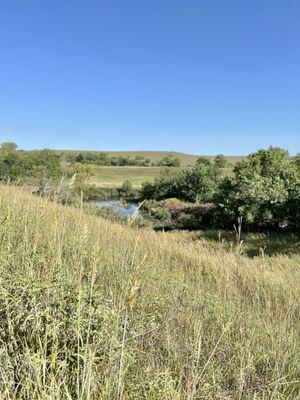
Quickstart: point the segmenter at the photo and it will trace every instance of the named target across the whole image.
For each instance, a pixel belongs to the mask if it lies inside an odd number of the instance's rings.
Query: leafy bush
[[[176,197],[180,198],[181,180],[180,175],[174,175],[166,168],[159,176],[155,178],[154,183],[147,182],[143,184],[141,194],[142,198],[147,199],[151,199],[160,200],[168,198]]]
[[[210,202],[217,188],[219,177],[219,172],[215,166],[209,162],[208,164],[202,163],[198,163],[195,167],[191,169],[187,169],[182,172],[181,183],[181,189],[182,195],[180,198],[183,200],[189,201],[197,203],[204,202]]]
[[[166,208],[160,207],[155,211],[154,216],[154,217],[158,219],[159,220],[170,220],[171,218],[171,214]]]
[[[134,157],[124,156],[110,156],[109,154],[101,152],[84,152],[77,154],[67,154],[67,161],[72,163],[91,164],[102,166],[144,166],[157,165],[171,167],[179,167],[182,161],[178,158],[175,158],[171,155],[165,157],[160,161],[156,162],[152,161],[148,158],[143,157],[138,155]]]
[[[216,194],[214,200],[216,208],[216,221],[218,225],[231,226],[235,223],[237,217],[242,215],[246,227],[251,228],[294,228],[299,227],[299,214],[300,172],[295,163],[291,162],[286,151],[279,148],[270,147],[268,150],[259,150],[258,152],[251,154],[244,160],[235,165],[233,177],[227,177],[223,179],[219,186]]]
[[[155,179],[154,183],[147,183],[143,185],[142,192],[142,198],[160,200],[175,197],[182,200],[194,202],[209,202],[211,199],[217,187],[219,177],[219,173],[216,167],[212,163],[208,162],[209,163],[199,163],[193,168],[184,169],[180,174],[174,175],[167,170],[163,172],[160,176]]]
[[[133,197],[135,194],[135,192],[132,186],[132,184],[130,180],[125,180],[127,181],[124,181],[121,187],[118,192],[119,192],[119,195],[123,197]]]
[[[32,178],[36,180],[49,179],[49,178],[56,179],[61,175],[60,157],[50,150],[33,151],[29,152],[21,151],[17,151],[17,145],[12,142],[2,143],[0,150],[0,180],[21,181],[21,182],[28,178]]]
[[[181,200],[199,204],[212,202],[215,206],[214,217],[214,222],[217,227],[232,228],[239,216],[243,217],[244,226],[248,229],[281,229],[300,230],[300,165],[298,156],[292,161],[289,157],[288,152],[279,148],[271,147],[267,150],[261,150],[250,155],[245,159],[237,163],[233,171],[233,176],[220,178],[220,165],[224,165],[221,161],[212,163],[204,157],[199,158],[195,167],[186,169],[175,176],[168,171],[163,172],[154,182],[144,184],[142,190],[142,197],[148,199],[161,200],[175,197]],[[216,160],[223,160],[220,154]]]
[[[297,167],[300,168],[300,153],[297,153],[295,157],[295,160],[294,161]]]
[[[178,158],[174,158],[174,157],[170,155],[171,156],[165,156],[159,163],[160,166],[173,167],[179,167],[181,163],[181,160]]]
[[[213,206],[210,204],[197,204],[189,203],[174,199],[161,200],[163,201],[148,200],[144,203],[143,208],[147,214],[155,220],[153,225],[157,228],[172,229],[185,229],[190,230],[201,229],[213,226]]]
[[[197,165],[199,165],[203,164],[207,166],[210,165],[210,160],[207,158],[203,157],[199,157],[196,162]]]
[[[215,157],[214,162],[217,168],[225,168],[227,165],[227,161],[224,155],[222,154],[220,154]]]

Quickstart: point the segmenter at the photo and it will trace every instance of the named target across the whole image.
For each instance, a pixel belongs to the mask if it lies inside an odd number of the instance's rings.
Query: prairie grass
[[[282,254],[289,255],[300,254],[300,232],[269,232],[243,232],[242,235],[243,240],[241,248],[241,252],[245,255],[252,257],[260,255],[265,255],[270,256]],[[221,248],[228,251],[236,251],[236,240],[234,231],[220,231],[211,229],[209,230],[186,233],[182,233],[185,235],[191,240],[196,241],[202,241],[206,246],[210,246],[215,249],[217,248]]]
[[[299,313],[300,283],[300,254],[250,258],[207,245],[205,241],[189,240],[188,236],[177,233],[169,234],[119,225],[84,213],[84,211],[61,206],[33,196],[24,190],[2,186],[0,193],[0,399],[56,399],[125,399],[265,400],[298,399],[300,391],[300,317]]]
[[[92,170],[93,176],[89,179],[88,183],[94,184],[100,187],[105,188],[120,188],[126,180],[130,180],[134,188],[141,188],[142,184],[147,181],[151,181],[151,182],[165,170],[165,167],[126,166],[92,166]],[[174,167],[176,168],[171,168],[171,172],[175,174],[180,172],[182,168],[178,168]]]
[[[165,169],[165,167],[153,166],[155,167],[137,166],[97,166],[93,165],[91,169],[92,169],[93,176],[89,179],[87,183],[91,183],[103,188],[117,188],[121,187],[125,180],[129,180],[132,184],[133,188],[137,189],[141,188],[143,183],[148,182],[153,182]],[[185,168],[181,167],[173,167],[168,170],[174,174],[178,174]],[[232,167],[230,166],[225,168],[221,171],[223,175],[232,175]]]
[[[155,166],[100,166],[91,164],[91,166],[93,175],[87,183],[91,183],[103,188],[120,188],[125,180],[130,180],[134,188],[137,189],[141,188],[142,184],[147,181],[152,182],[161,172],[165,170],[165,167]],[[137,156],[148,158],[155,163],[159,163],[165,156],[171,155],[180,159],[181,163],[181,167],[176,167],[170,168],[170,171],[175,174],[180,172],[183,169],[189,166],[194,166],[199,156],[188,154],[175,152],[145,151],[119,151],[114,152],[104,152],[113,157],[129,157],[133,158]],[[227,156],[226,158],[228,165],[222,171],[222,175],[232,175],[232,170],[234,165],[244,157],[236,156]],[[56,151],[60,155],[79,154],[81,151]],[[61,163],[63,170],[67,170],[69,165],[68,162],[63,161]],[[211,156],[204,156],[209,160],[213,161],[215,157]]]

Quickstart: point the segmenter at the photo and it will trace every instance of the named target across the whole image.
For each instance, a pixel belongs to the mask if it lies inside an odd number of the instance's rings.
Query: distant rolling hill
[[[89,179],[89,183],[105,188],[119,187],[127,180],[129,180],[135,188],[140,188],[144,182],[148,181],[153,182],[154,180],[165,168],[160,166],[104,166],[92,165],[93,176]],[[134,158],[138,156],[148,158],[156,164],[166,156],[171,156],[179,158],[181,161],[181,166],[176,168],[172,167],[172,172],[177,173],[184,168],[195,165],[196,162],[199,157],[204,157],[213,160],[215,156],[204,156],[188,154],[180,152],[168,151],[112,151],[90,150],[53,150],[58,154],[62,155],[86,153],[105,153],[113,157],[118,157],[122,156],[127,157]],[[244,157],[238,156],[225,156],[229,164],[222,171],[223,174],[228,175],[232,174],[232,166]],[[69,163],[63,162],[64,168],[68,167]]]
[[[108,154],[108,155],[117,157],[121,156],[130,157],[135,158],[133,157],[140,156],[145,158],[149,158],[152,161],[157,162],[166,156],[171,155],[180,159],[181,161],[181,166],[184,167],[191,165],[194,165],[198,158],[203,156],[209,159],[214,159],[214,156],[196,155],[189,154],[180,152],[170,151],[121,151],[123,150],[117,151],[112,151],[90,150],[56,150],[57,153],[62,154],[70,154],[89,153],[87,152],[96,153],[100,153],[100,152]],[[244,157],[238,156],[225,156],[229,163],[234,164],[238,161]]]

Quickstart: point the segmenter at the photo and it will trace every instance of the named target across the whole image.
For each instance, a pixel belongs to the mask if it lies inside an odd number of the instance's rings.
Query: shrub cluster
[[[162,200],[169,198],[177,198],[181,200],[193,202],[197,203],[202,202],[210,202],[217,188],[220,173],[218,168],[212,163],[209,160],[200,158],[195,167],[182,170],[179,174],[175,175],[168,170],[163,171],[155,180],[154,183],[145,183],[142,188],[142,197],[148,199]]]
[[[61,174],[60,157],[50,150],[32,151],[29,152],[17,150],[17,145],[13,143],[8,142],[2,144],[0,148],[0,181],[23,181],[27,178],[38,180],[52,178],[58,178]]]
[[[231,227],[238,216],[243,216],[244,224],[250,228],[269,228],[273,229],[284,228],[290,228],[296,230],[300,230],[300,167],[296,160],[291,161],[286,150],[271,147],[267,150],[261,150],[250,155],[235,166],[233,176],[224,178],[218,185],[218,189],[214,198],[214,202],[216,209],[216,223]]]
[[[71,163],[92,164],[102,166],[158,166],[175,167],[179,167],[181,163],[181,159],[171,156],[173,155],[167,155],[161,160],[157,162],[152,161],[148,158],[138,155],[134,157],[118,156],[109,156],[109,154],[102,152],[83,152],[85,153],[73,154],[69,154],[66,159]]]
[[[168,172],[163,173],[152,183],[143,184],[142,196],[147,199],[160,200],[175,197],[182,200],[197,203],[207,202],[214,204],[214,222],[217,227],[232,227],[238,217],[243,216],[244,226],[248,229],[287,229],[300,230],[300,168],[299,155],[292,160],[286,150],[271,147],[267,150],[261,150],[248,156],[234,167],[232,176],[221,177],[218,162],[212,163],[204,158],[200,158],[194,168],[189,168],[174,176]]]
[[[169,199],[158,201],[148,200],[143,203],[143,210],[153,219],[154,229],[157,230],[171,230],[175,229],[196,230],[212,227],[213,225],[213,208],[212,204],[208,203],[203,204],[189,203],[175,199]]]

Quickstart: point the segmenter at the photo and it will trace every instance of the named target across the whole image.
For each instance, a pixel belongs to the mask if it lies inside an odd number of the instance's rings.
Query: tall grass
[[[57,205],[32,196],[21,189],[0,187],[0,399],[119,399],[220,399],[298,399],[300,390],[299,357],[300,340],[299,297],[299,255],[250,258],[205,246],[205,242],[189,241],[185,235],[160,233],[118,225],[86,214],[82,211]]]

